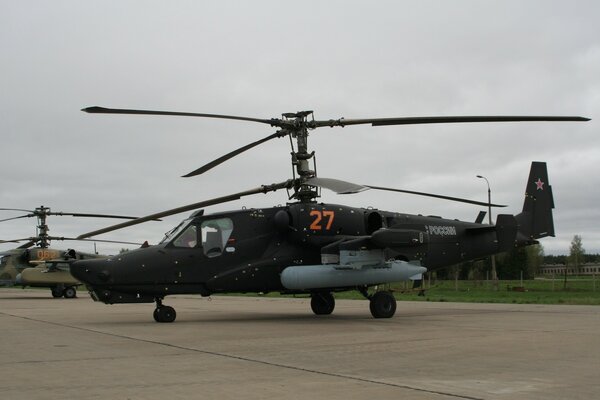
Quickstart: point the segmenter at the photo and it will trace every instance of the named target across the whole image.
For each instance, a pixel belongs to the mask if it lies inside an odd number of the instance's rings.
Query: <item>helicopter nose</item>
[[[87,284],[105,284],[110,282],[112,275],[107,261],[103,260],[81,260],[73,262],[70,266],[70,271],[73,276],[80,281]]]

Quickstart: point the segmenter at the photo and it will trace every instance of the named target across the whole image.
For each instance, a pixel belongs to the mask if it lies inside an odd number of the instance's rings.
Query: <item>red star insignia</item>
[[[544,184],[544,183],[539,177],[538,180],[535,182],[534,182],[536,185],[536,190],[544,190],[543,186]]]

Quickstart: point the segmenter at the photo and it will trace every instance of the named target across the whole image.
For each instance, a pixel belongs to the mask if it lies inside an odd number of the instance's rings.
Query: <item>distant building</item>
[[[579,266],[579,273],[576,268],[572,266],[566,266],[562,264],[542,264],[538,270],[537,275],[564,275],[566,270],[566,275],[589,275],[600,274],[600,264],[594,263],[596,264],[583,264]]]

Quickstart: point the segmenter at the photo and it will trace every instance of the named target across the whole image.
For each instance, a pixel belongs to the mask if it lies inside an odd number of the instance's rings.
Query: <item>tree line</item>
[[[571,243],[568,255],[545,255],[541,244],[524,247],[515,248],[508,252],[495,255],[497,278],[503,280],[533,279],[541,265],[551,264],[556,265],[565,265],[579,269],[580,265],[591,263],[600,263],[600,254],[587,254],[583,246],[581,236],[575,235]],[[478,280],[491,279],[491,262],[490,258],[466,262],[438,271],[436,275],[440,279],[454,279],[455,273],[459,272],[459,279],[467,279]]]

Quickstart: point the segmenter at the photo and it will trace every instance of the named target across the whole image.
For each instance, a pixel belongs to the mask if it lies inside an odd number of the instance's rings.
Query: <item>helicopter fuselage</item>
[[[45,247],[36,247],[28,249],[13,249],[0,253],[0,285],[5,286],[37,287],[50,288],[53,297],[65,297],[70,298],[76,296],[76,288],[82,284],[69,273],[69,261],[96,258],[101,257],[95,254],[79,252],[72,250],[61,250]]]
[[[169,294],[198,293],[205,295],[229,292],[282,292],[287,293],[314,292],[316,288],[289,288],[282,281],[282,273],[288,268],[296,266],[333,266],[341,271],[373,265],[378,260],[382,263],[397,260],[409,264],[434,269],[498,252],[498,244],[495,231],[485,225],[430,216],[413,215],[323,203],[296,203],[285,206],[261,209],[250,209],[206,215],[197,213],[172,231],[160,244],[127,252],[102,260],[77,261],[71,265],[71,273],[87,285],[94,299],[107,303],[152,302]],[[384,282],[364,281],[350,287],[333,286],[318,289],[345,290]],[[352,267],[344,268],[343,259],[355,261]]]

